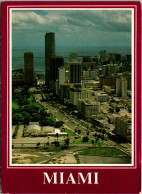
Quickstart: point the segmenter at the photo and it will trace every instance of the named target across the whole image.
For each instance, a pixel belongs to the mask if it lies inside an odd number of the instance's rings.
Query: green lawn
[[[90,139],[89,138],[88,142],[82,142],[82,140],[80,140],[70,143],[73,144],[92,144],[92,140]],[[92,145],[108,145],[102,142],[96,142]]]
[[[66,128],[65,127],[65,132],[70,136],[76,136],[75,132],[72,131]]]
[[[91,147],[87,147],[89,148],[81,149],[80,152],[82,154],[89,155],[93,155],[108,156],[127,156],[127,154],[126,154],[122,151],[118,149],[111,147],[113,148],[109,147],[93,147],[95,148]]]
[[[78,140],[78,141],[73,142],[70,144],[91,144],[91,140],[90,140],[87,142],[82,142],[82,140]]]

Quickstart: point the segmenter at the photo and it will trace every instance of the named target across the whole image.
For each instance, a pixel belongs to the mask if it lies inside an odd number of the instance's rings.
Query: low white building
[[[40,133],[41,131],[41,127],[38,125],[28,125],[25,130],[25,133]]]
[[[58,133],[59,136],[67,136],[67,133],[65,132],[61,132],[60,129],[49,126],[44,126],[42,127],[38,125],[35,125],[31,124],[33,125],[28,125],[25,130],[24,135],[27,136],[33,135],[40,136],[54,136]]]

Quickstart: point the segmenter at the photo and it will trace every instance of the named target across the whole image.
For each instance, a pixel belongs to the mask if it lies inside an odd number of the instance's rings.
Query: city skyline
[[[131,43],[130,37],[131,31],[130,11],[103,11],[87,10],[79,11],[65,11],[65,13],[55,10],[53,11],[28,11],[22,15],[17,15],[22,12],[15,12],[14,27],[18,33],[17,38],[24,34],[25,38],[22,44],[19,40],[18,44],[26,47],[30,46],[34,49],[44,41],[44,56],[40,54],[38,66],[42,66],[41,59],[44,59],[45,75],[34,71],[33,56],[34,52],[30,53],[21,48],[24,54],[24,70],[13,68],[12,73],[12,163],[25,164],[88,164],[117,164],[133,164],[132,151],[133,122],[132,117],[132,109],[131,105],[132,99],[131,66],[131,54],[127,54],[128,50],[119,47],[123,39],[123,47]],[[61,45],[65,49],[66,46],[78,46],[81,44],[86,46],[82,56],[72,48],[70,54],[66,51],[60,55],[56,55],[56,47]],[[35,154],[35,158],[31,158],[31,150],[41,151],[41,149],[49,153],[44,158]],[[19,154],[18,148],[22,149],[24,148],[28,149],[29,156],[27,161],[22,150]],[[117,47],[119,50],[113,49],[112,53],[104,49],[108,45]],[[96,56],[94,46],[100,48],[101,44],[103,48],[98,50]],[[22,60],[17,52],[17,61]],[[93,52],[88,49],[91,43]],[[122,150],[121,143],[126,144]],[[103,160],[105,155],[109,160]],[[16,45],[16,40],[11,41]],[[69,54],[67,58],[65,52]],[[67,150],[64,156],[64,150]],[[47,29],[49,26],[49,33]],[[54,159],[55,155],[57,159]]]
[[[12,37],[13,47],[30,48],[31,45],[35,47],[44,47],[44,37],[45,33],[50,32],[56,32],[56,46],[99,46],[131,46],[131,10],[69,10],[23,10],[17,11],[12,11]]]

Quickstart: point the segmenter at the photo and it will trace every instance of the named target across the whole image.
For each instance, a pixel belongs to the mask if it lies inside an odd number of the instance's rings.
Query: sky
[[[35,48],[44,47],[45,34],[49,32],[55,32],[55,38],[56,46],[94,46],[98,47],[117,46],[131,46],[131,10],[12,10],[12,44],[13,48],[17,47],[28,48],[34,47]]]

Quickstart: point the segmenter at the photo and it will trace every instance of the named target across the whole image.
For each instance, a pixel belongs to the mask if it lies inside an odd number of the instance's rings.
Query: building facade
[[[116,92],[117,96],[119,96],[123,98],[126,98],[127,96],[127,79],[124,77],[118,77],[116,80]]]
[[[87,100],[79,99],[78,102],[78,112],[80,113],[87,118],[91,118],[92,115],[98,115],[100,112],[100,104],[99,102],[95,102],[85,99]]]
[[[77,62],[73,62],[69,64],[70,79],[70,83],[81,83],[81,63]]]
[[[49,83],[52,77],[51,76],[51,69],[53,61],[53,57],[55,57],[55,33],[51,32],[50,33],[46,33],[45,38],[45,82],[48,86],[49,84]]]
[[[60,89],[60,85],[65,83],[65,67],[61,66],[63,67],[61,67],[58,69],[59,73],[59,91]]]
[[[51,79],[53,82],[57,81],[55,80],[59,78],[58,72],[58,68],[62,66],[64,66],[64,57],[60,56],[55,56],[57,57],[52,57],[51,60],[51,65],[52,63],[51,70]]]
[[[70,97],[70,85],[65,83],[66,84],[61,84],[60,87],[60,96],[59,96],[62,101],[64,101],[64,99],[69,99]]]
[[[33,53],[31,52],[27,52],[25,53],[24,54],[24,74],[25,84],[29,85],[33,85],[34,83],[34,66],[33,62],[34,64],[34,60]]]
[[[115,134],[122,140],[130,140],[131,138],[131,119],[127,117],[122,117],[120,118],[116,118],[115,125]]]

